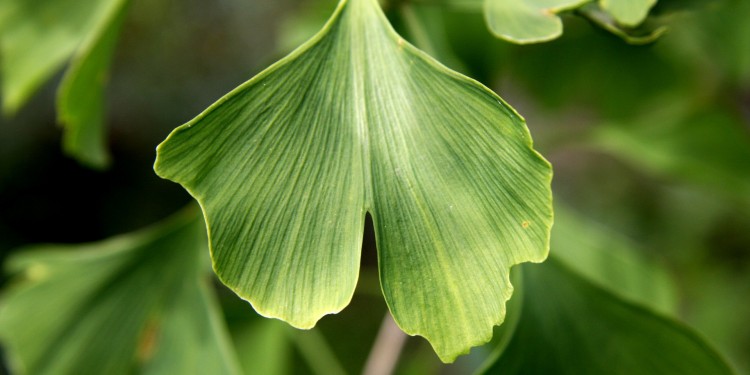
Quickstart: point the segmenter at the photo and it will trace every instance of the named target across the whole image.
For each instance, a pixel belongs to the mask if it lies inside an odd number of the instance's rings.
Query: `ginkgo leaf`
[[[721,357],[707,343],[688,328],[668,318],[660,316],[635,304],[626,301],[588,282],[552,258],[540,265],[523,266],[523,296],[521,316],[513,337],[498,361],[484,370],[484,374],[567,374],[584,375],[588,374],[731,375],[732,371]]]
[[[498,37],[508,41],[521,44],[542,42],[551,40],[561,36],[563,29],[562,21],[557,13],[576,8],[590,0],[485,0],[484,7],[484,13],[486,21],[491,32]]]
[[[97,168],[103,168],[109,164],[110,158],[106,145],[104,91],[110,64],[121,25],[127,13],[126,1],[120,0],[111,9],[112,14],[106,15],[106,21],[102,27],[87,38],[79,49],[59,88],[57,104],[58,118],[65,130],[63,137],[63,145],[64,151],[86,165]]]
[[[235,374],[237,367],[217,305],[206,283],[207,266],[205,229],[195,209],[178,215],[167,222],[141,232],[86,245],[51,245],[30,249],[9,260],[10,270],[18,276],[16,282],[3,296],[0,311],[0,338],[8,351],[11,366],[16,374],[130,374],[136,372],[151,374]]]
[[[600,0],[599,2],[602,8],[608,12],[620,24],[625,26],[632,27],[639,25],[646,17],[650,9],[656,4],[657,0]]]
[[[175,130],[158,148],[155,169],[160,176],[181,183],[201,204],[207,221],[214,268],[221,280],[263,315],[280,318],[299,328],[311,328],[323,315],[338,312],[349,303],[356,284],[365,216],[369,211],[375,227],[382,289],[395,320],[406,333],[425,336],[445,362],[490,339],[493,326],[503,322],[505,302],[513,291],[507,275],[512,264],[545,260],[552,217],[549,164],[532,149],[530,136],[522,118],[487,87],[447,69],[397,36],[375,0],[341,1],[329,22],[315,37],[288,56],[215,103],[195,119]]]
[[[0,5],[0,55],[2,59],[0,66],[0,80],[2,85],[4,113],[13,113],[48,79],[52,76],[79,47],[86,40],[91,38],[107,27],[113,16],[122,5],[123,0],[40,0],[36,1],[14,0],[1,0]]]

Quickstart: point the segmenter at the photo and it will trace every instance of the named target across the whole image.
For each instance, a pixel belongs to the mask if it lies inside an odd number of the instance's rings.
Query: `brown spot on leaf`
[[[138,363],[145,363],[153,357],[158,339],[159,328],[156,319],[149,319],[141,332],[137,348],[136,356]]]

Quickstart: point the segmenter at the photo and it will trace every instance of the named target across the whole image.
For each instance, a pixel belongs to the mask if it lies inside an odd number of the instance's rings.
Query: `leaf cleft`
[[[442,360],[449,362],[475,345],[489,341],[493,325],[503,322],[505,303],[513,291],[507,274],[513,264],[546,259],[552,220],[550,164],[531,148],[531,139],[523,119],[492,91],[477,82],[448,69],[407,42],[394,31],[375,0],[342,1],[320,33],[299,48],[215,103],[193,120],[175,129],[157,149],[156,174],[182,184],[201,205],[206,219],[214,269],[222,281],[264,315],[279,318],[298,328],[310,328],[324,315],[341,311],[350,301],[357,281],[365,213],[370,212],[375,227],[381,287],[396,322],[407,333],[426,336]]]

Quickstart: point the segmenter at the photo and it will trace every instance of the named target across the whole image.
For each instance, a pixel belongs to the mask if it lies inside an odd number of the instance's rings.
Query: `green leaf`
[[[681,0],[678,4],[689,8],[682,12],[686,16],[675,19],[674,36],[669,39],[675,40],[675,54],[679,53],[679,58],[696,65],[704,71],[710,71],[730,87],[745,88],[745,93],[750,85],[750,48],[745,47],[750,44],[750,22],[745,21],[750,11],[750,2],[741,0],[713,1],[694,1]],[[665,0],[661,0],[660,5],[664,5]],[[727,101],[721,98],[722,103]],[[677,13],[683,9],[678,8]],[[717,43],[718,38],[722,41]]]
[[[694,101],[670,96],[655,104],[652,110],[644,111],[645,115],[630,123],[616,124],[603,124],[597,128],[592,140],[593,146],[610,153],[655,176],[671,178],[704,187],[744,205],[750,204],[750,159],[750,140],[743,121],[739,114],[732,114],[722,108],[703,105],[696,105]]]
[[[632,27],[639,25],[646,17],[650,9],[656,4],[657,0],[600,0],[599,2],[602,8],[612,15],[617,22],[622,25]]]
[[[625,299],[647,306],[663,313],[671,313],[675,311],[677,302],[675,288],[668,274],[661,268],[644,257],[637,244],[620,234],[600,224],[579,215],[563,205],[555,204],[555,225],[552,232],[553,257],[590,281]]]
[[[312,373],[316,375],[345,375],[346,373],[328,344],[319,329],[314,329],[307,331],[298,331],[291,335],[302,357],[304,357]]]
[[[513,338],[499,360],[484,373],[491,374],[585,374],[722,375],[733,373],[718,354],[691,330],[676,321],[657,315],[637,305],[627,302],[588,282],[565,267],[552,257],[542,265],[523,266],[523,291],[522,316]]]
[[[278,375],[290,374],[290,364],[292,360],[292,344],[290,334],[286,331],[292,328],[277,320],[262,319],[236,328],[233,324],[232,334],[235,347],[244,373],[249,374]]]
[[[82,245],[48,245],[29,250],[9,260],[10,267],[19,277],[3,297],[0,312],[0,338],[6,346],[13,370],[19,374],[129,374],[137,371],[149,374],[234,374],[236,366],[216,303],[206,284],[205,231],[194,210],[148,230],[97,243]]]
[[[101,168],[106,167],[111,161],[107,150],[104,126],[105,116],[104,91],[111,59],[115,48],[120,27],[126,17],[126,1],[121,0],[113,9],[103,27],[93,33],[83,43],[79,49],[59,88],[57,106],[59,122],[64,126],[63,145],[65,152],[90,167]]]
[[[579,9],[579,14],[598,26],[621,38],[627,43],[635,45],[643,45],[652,43],[658,39],[669,30],[667,26],[654,22],[646,22],[638,28],[624,27],[609,13],[603,10],[599,5],[591,3],[584,6]]]
[[[124,0],[39,0],[35,1],[15,0],[0,0],[0,54],[2,61],[0,68],[0,79],[2,83],[4,113],[15,113],[33,93],[60,68],[67,59],[87,40],[91,40],[96,34],[100,36],[120,7]]]
[[[440,5],[447,9],[452,10],[457,10],[467,12],[481,12],[484,6],[485,0],[443,0]],[[430,3],[425,3],[426,6]]]
[[[492,339],[489,343],[481,348],[488,349],[488,353],[473,352],[469,355],[458,360],[460,361],[464,358],[471,359],[474,355],[483,357],[480,361],[474,360],[474,365],[467,367],[474,370],[470,372],[474,374],[479,374],[483,373],[497,361],[510,343],[513,338],[521,316],[524,290],[523,279],[521,275],[521,268],[515,267],[511,273],[511,280],[514,286],[514,293],[512,297],[506,304],[507,311],[505,320],[501,326],[495,327]]]
[[[544,42],[557,38],[562,34],[563,26],[562,21],[557,13],[576,8],[590,0],[485,0],[485,6],[484,10],[485,18],[491,32],[498,37],[511,42],[520,44]]]
[[[464,72],[467,70],[465,66],[452,50],[445,31],[444,10],[433,6],[416,6],[412,4],[406,4],[400,7],[400,15],[411,39],[416,46],[450,68],[457,71]]]
[[[552,213],[549,164],[531,148],[531,140],[522,118],[489,89],[470,79],[449,70],[399,37],[392,29],[375,0],[342,1],[323,30],[296,51],[218,101],[198,117],[175,130],[158,148],[155,169],[160,176],[180,183],[200,202],[207,220],[214,268],[220,279],[264,316],[280,318],[299,328],[310,328],[324,315],[340,311],[349,303],[357,280],[365,213],[370,212],[375,227],[382,289],[395,320],[406,333],[425,336],[445,362],[490,339],[493,325],[502,323],[505,303],[513,291],[508,276],[510,266],[525,261],[541,261],[546,258]]]

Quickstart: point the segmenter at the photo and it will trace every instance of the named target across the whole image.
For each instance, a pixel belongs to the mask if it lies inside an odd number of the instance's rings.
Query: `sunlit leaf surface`
[[[700,338],[688,328],[672,320],[656,315],[648,310],[625,301],[606,291],[589,283],[553,258],[543,264],[523,266],[523,298],[521,318],[513,338],[498,361],[484,372],[488,374],[570,374],[583,375],[587,374],[728,375],[732,373],[724,361]]]
[[[19,374],[229,374],[235,374],[236,365],[216,303],[206,281],[205,230],[195,211],[180,215],[158,226],[141,232],[87,245],[51,245],[30,249],[9,261],[10,270],[17,275],[15,282],[3,297],[0,309],[0,338],[5,346],[13,369]]]
[[[485,7],[484,12],[487,23],[492,33],[499,37],[514,43],[534,43],[547,41],[557,38],[562,34],[563,26],[562,21],[557,14],[562,11],[575,8],[588,1],[586,0],[485,0]]]
[[[552,214],[549,164],[534,151],[523,119],[493,92],[474,81],[449,70],[400,38],[392,29],[375,0],[342,1],[323,30],[296,51],[218,101],[194,120],[176,129],[159,147],[155,169],[159,175],[182,184],[201,204],[207,220],[214,267],[220,278],[263,315],[280,318],[299,328],[311,328],[323,315],[338,312],[349,303],[357,280],[365,214],[369,212],[375,224],[382,290],[397,323],[406,333],[426,336],[442,359],[448,361],[491,338],[492,326],[503,322],[505,302],[513,291],[507,276],[511,265],[526,261],[545,260]]]

